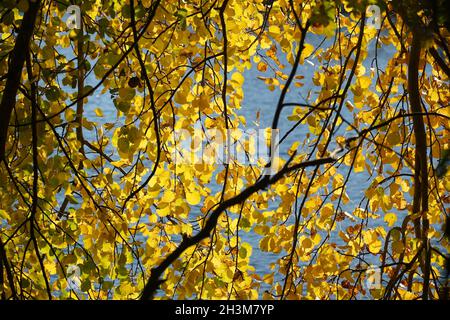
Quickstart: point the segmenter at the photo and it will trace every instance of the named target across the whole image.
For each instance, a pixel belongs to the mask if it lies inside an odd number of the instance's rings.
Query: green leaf
[[[60,95],[59,88],[55,87],[56,86],[52,86],[48,88],[45,93],[46,98],[50,101],[57,101]]]
[[[122,112],[126,114],[127,114],[131,106],[130,103],[129,103],[122,101],[117,100],[119,99],[114,99],[114,104],[116,108],[117,109]]]
[[[245,247],[241,247],[239,250],[239,257],[243,259],[245,259],[247,255],[247,249]]]
[[[129,149],[130,145],[129,140],[125,137],[120,137],[118,140],[118,147],[119,151],[120,151],[124,153],[128,153],[130,148]]]

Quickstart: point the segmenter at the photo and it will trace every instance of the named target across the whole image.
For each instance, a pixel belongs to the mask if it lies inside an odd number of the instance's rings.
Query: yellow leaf
[[[241,73],[237,72],[236,72],[232,75],[231,79],[236,82],[240,85],[242,85],[244,82],[244,78]]]
[[[387,213],[384,218],[384,220],[390,227],[394,225],[397,220],[397,216],[393,213]]]
[[[382,242],[378,240],[374,242],[369,245],[369,249],[371,253],[376,254],[380,252],[382,246]]]
[[[94,111],[97,116],[99,117],[103,117],[103,113],[101,109],[100,108],[96,108]]]
[[[186,198],[187,202],[191,205],[196,205],[200,203],[201,197],[200,193],[196,191],[192,192],[187,191],[186,194]]]
[[[288,153],[291,157],[293,153],[297,151],[300,143],[301,142],[298,141],[294,142],[288,151]]]
[[[258,63],[257,67],[258,71],[263,72],[265,72],[267,69],[267,64],[261,61],[261,62]]]
[[[9,214],[4,210],[0,210],[0,217],[4,219],[8,219],[9,218]]]
[[[314,50],[314,46],[313,46],[310,44],[306,43],[304,46],[301,56],[300,64],[301,63],[303,64],[304,59],[310,56]]]
[[[302,247],[306,249],[311,248],[313,246],[313,242],[310,240],[312,239],[306,238],[302,241]]]
[[[269,28],[269,32],[273,37],[273,35],[277,35],[281,33],[279,32],[281,32],[279,27],[275,25],[271,26]]]
[[[359,77],[357,81],[362,89],[366,89],[370,87],[371,83],[371,78],[366,76],[361,76],[363,77]]]

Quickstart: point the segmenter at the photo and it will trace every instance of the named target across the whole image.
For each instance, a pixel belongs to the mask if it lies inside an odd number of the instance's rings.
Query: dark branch
[[[36,19],[40,5],[40,0],[39,0],[29,2],[29,10],[24,14],[23,21],[19,30],[16,42],[9,58],[9,65],[6,83],[3,92],[3,96],[0,105],[0,161],[5,158],[6,150],[6,144],[8,133],[8,127],[13,109],[16,102],[16,95],[20,84],[22,71],[24,63],[29,51],[30,41],[33,34]]]
[[[304,162],[289,166],[291,161],[288,161],[284,167],[279,172],[272,176],[266,176],[251,186],[247,188],[237,195],[220,203],[212,213],[202,229],[194,237],[185,237],[178,247],[163,260],[161,264],[152,270],[149,280],[145,286],[141,296],[141,300],[151,299],[158,288],[162,281],[160,278],[168,267],[177,259],[178,259],[185,250],[194,245],[209,237],[211,232],[215,227],[220,216],[226,209],[243,202],[255,193],[266,188],[270,185],[275,183],[289,173],[299,169],[311,166],[317,166],[323,164],[335,162],[334,158],[325,158]]]

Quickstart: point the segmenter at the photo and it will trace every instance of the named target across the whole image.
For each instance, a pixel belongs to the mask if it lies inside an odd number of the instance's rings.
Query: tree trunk
[[[23,21],[19,30],[15,45],[9,57],[9,64],[7,77],[5,86],[3,90],[3,95],[0,104],[0,162],[5,159],[6,151],[6,145],[8,134],[8,128],[12,112],[15,105],[17,92],[20,84],[22,71],[25,60],[29,52],[30,41],[32,36],[36,19],[40,6],[40,0],[36,0],[35,2],[30,1],[28,11],[24,13]]]

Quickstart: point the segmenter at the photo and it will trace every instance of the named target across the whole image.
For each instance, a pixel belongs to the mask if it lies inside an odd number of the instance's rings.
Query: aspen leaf
[[[302,57],[301,62],[302,64],[304,60],[304,59],[310,56],[314,50],[314,48],[311,44],[307,43],[305,43],[304,46],[301,57]]]
[[[201,196],[199,192],[193,191],[195,192],[191,192],[187,191],[186,194],[186,198],[187,202],[191,205],[195,205],[199,204],[201,200]]]
[[[263,72],[265,72],[267,69],[267,64],[263,62],[259,62],[257,66],[258,71]]]
[[[238,72],[236,72],[232,75],[231,79],[236,82],[240,85],[242,85],[244,82],[244,78],[242,74]]]
[[[0,218],[4,219],[8,219],[9,217],[9,216],[5,210],[0,209]]]
[[[313,244],[311,240],[312,239],[306,238],[304,240],[303,238],[302,244],[302,248],[308,249],[312,247]]]
[[[103,117],[103,113],[102,109],[98,108],[94,109],[95,114],[99,117]]]
[[[387,226],[392,227],[395,223],[397,220],[397,215],[393,213],[388,213],[384,215],[384,221],[389,225]]]
[[[369,77],[365,76],[360,76],[357,81],[358,83],[362,89],[366,89],[370,87],[372,81]]]

